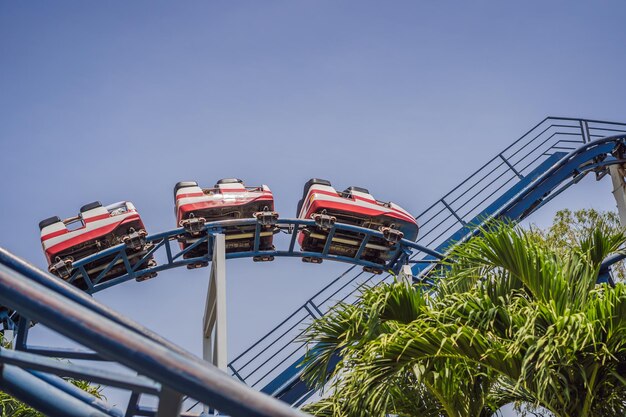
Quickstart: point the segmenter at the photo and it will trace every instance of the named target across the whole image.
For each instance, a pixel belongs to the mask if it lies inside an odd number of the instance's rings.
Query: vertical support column
[[[10,349],[15,349],[15,345],[14,330],[12,329],[5,329],[3,335],[4,339],[4,343],[8,344]],[[2,339],[2,336],[0,336],[0,339]]]
[[[203,360],[209,362],[225,372],[227,371],[227,344],[226,311],[226,299],[225,236],[222,234],[216,234],[213,238],[213,254],[203,322]],[[211,410],[205,404],[203,412],[208,414]]]
[[[580,120],[579,123],[580,124],[582,141],[583,143],[587,143],[591,142],[591,138],[589,130],[588,122],[585,120]]]
[[[411,284],[413,283],[413,272],[411,266],[407,264],[408,265],[403,265],[398,275],[399,278],[404,281]]]
[[[159,402],[156,417],[178,417],[180,414],[182,403],[182,398],[181,394],[162,385],[161,392],[159,398]]]
[[[609,171],[611,176],[613,188],[612,192],[617,204],[618,212],[621,226],[626,228],[626,183],[624,179],[624,168],[620,165],[613,165],[609,167]]]
[[[19,350],[26,350],[29,329],[30,327],[30,319],[24,316],[21,316],[18,321],[17,332],[14,343],[13,342],[14,349]]]

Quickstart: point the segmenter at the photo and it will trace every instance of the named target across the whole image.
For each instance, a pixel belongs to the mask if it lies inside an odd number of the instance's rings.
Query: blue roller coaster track
[[[253,249],[249,251],[228,252],[225,259],[254,258],[274,259],[276,257],[296,257],[323,260],[330,260],[358,265],[376,270],[398,272],[400,267],[407,262],[409,258],[418,252],[422,252],[436,259],[441,259],[442,255],[417,243],[402,239],[391,247],[389,259],[384,266],[361,258],[369,242],[373,237],[384,239],[383,233],[371,229],[338,223],[329,228],[327,242],[322,253],[298,251],[295,246],[298,233],[304,227],[312,227],[316,225],[315,220],[291,219],[278,220],[273,226],[277,231],[282,231],[291,235],[288,247],[284,250],[259,250],[261,234],[264,229],[257,219],[244,219],[226,220],[208,223],[204,227],[204,234],[185,249],[178,249],[175,244],[180,236],[186,233],[184,227],[150,236],[146,239],[149,248],[141,259],[131,261],[128,255],[126,245],[121,244],[99,252],[75,262],[72,266],[74,271],[67,281],[71,283],[81,279],[87,285],[86,293],[94,293],[126,281],[153,275],[161,271],[182,266],[207,265],[212,259],[213,240],[215,235],[230,227],[251,225],[255,226]],[[354,258],[329,254],[331,240],[337,231],[346,231],[363,236]],[[85,267],[96,260],[111,258],[99,274],[89,274]],[[115,265],[123,265],[126,272],[112,280],[100,281]],[[207,246],[207,255],[185,258],[186,255],[201,245]],[[149,266],[149,258],[160,252],[164,252],[165,261],[155,266]]]
[[[150,251],[141,259],[130,259],[123,244],[73,263],[74,272],[69,281],[83,281],[87,289],[82,292],[0,248],[0,307],[0,319],[5,333],[15,332],[14,349],[0,347],[0,388],[52,416],[88,415],[99,416],[156,416],[177,415],[184,397],[191,405],[182,415],[193,415],[193,399],[232,415],[303,415],[298,411],[283,404],[299,405],[313,394],[300,379],[298,365],[307,347],[297,339],[311,320],[324,314],[338,302],[351,302],[364,285],[375,285],[390,279],[390,275],[364,272],[361,268],[397,273],[403,265],[411,265],[413,275],[418,281],[455,244],[469,237],[482,224],[492,218],[523,219],[591,172],[599,179],[607,174],[607,166],[625,163],[626,124],[593,120],[549,117],[542,121],[416,217],[420,226],[420,236],[417,242],[401,241],[392,246],[391,255],[384,266],[360,258],[371,237],[383,238],[380,232],[343,224],[335,224],[329,232],[331,236],[339,229],[363,235],[359,250],[353,258],[329,254],[329,242],[321,253],[301,252],[295,248],[297,232],[315,222],[301,219],[279,219],[275,230],[291,234],[287,249],[258,251],[261,225],[254,219],[222,221],[206,224],[206,233],[190,247],[181,251],[175,243],[185,229],[176,229],[147,237]],[[300,257],[343,262],[352,265],[310,298],[298,309],[228,364],[232,378],[179,347],[98,303],[88,295],[132,279],[140,279],[168,269],[211,262],[212,238],[226,226],[256,224],[255,243],[252,251],[226,254],[229,259],[248,257]],[[125,410],[114,408],[69,384],[62,377],[78,378],[129,391],[130,399]],[[83,345],[82,349],[64,349],[33,346],[28,343],[28,332],[33,323],[45,326]],[[89,361],[109,361],[122,365],[135,373],[105,370]],[[101,272],[89,274],[84,265],[99,259],[109,259],[108,264]],[[201,244],[209,248],[206,256],[186,259],[185,255]],[[124,274],[111,280],[102,280],[109,270],[124,267]],[[141,395],[156,396],[157,407],[142,406]],[[604,275],[620,257],[614,257],[605,262]],[[89,365],[69,363],[56,358],[88,361]],[[154,267],[147,259],[154,255],[161,262]]]

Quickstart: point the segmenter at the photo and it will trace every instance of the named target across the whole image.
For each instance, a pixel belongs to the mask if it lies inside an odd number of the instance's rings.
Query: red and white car
[[[367,243],[365,249],[361,255],[361,259],[384,265],[396,242],[403,238],[413,241],[417,238],[418,226],[414,217],[395,203],[378,201],[364,188],[352,186],[339,193],[327,180],[313,178],[305,184],[302,200],[298,204],[298,219],[315,219],[316,227],[308,227],[299,233],[298,240],[304,252],[323,252],[329,232],[335,222],[348,224],[380,231],[384,234],[384,238],[371,238]],[[330,254],[352,257],[356,255],[365,235],[336,229],[329,251]],[[308,262],[321,262],[321,258],[302,258]],[[374,273],[383,271],[369,268]]]
[[[232,219],[239,219],[256,218],[263,226],[260,241],[259,250],[273,250],[273,234],[277,231],[274,227],[279,215],[274,210],[274,201],[272,192],[267,185],[255,187],[246,187],[242,180],[234,178],[226,178],[218,181],[213,188],[200,188],[197,182],[178,182],[174,188],[176,222],[178,226],[184,227],[188,233],[179,238],[182,250],[196,242],[204,232],[204,225],[209,222]],[[239,252],[253,250],[254,242],[255,225],[225,227],[224,231],[226,243],[226,252]],[[182,256],[187,259],[207,255],[206,245],[200,245]],[[256,261],[272,260],[261,256],[253,258]],[[205,262],[188,266],[191,268],[195,267],[206,266]]]
[[[42,246],[49,265],[49,271],[63,279],[68,279],[73,273],[73,263],[79,260],[113,246],[123,243],[127,244],[127,255],[131,264],[142,258],[149,248],[145,239],[147,234],[143,223],[138,212],[131,202],[121,202],[105,206],[98,202],[94,202],[83,206],[77,216],[62,220],[56,216],[45,219],[39,223]],[[114,255],[97,260],[84,266],[92,279],[105,269],[113,259]],[[121,258],[116,263],[99,282],[105,281],[123,275],[126,270]],[[151,258],[146,261],[146,266],[156,266],[155,261]],[[78,280],[74,284],[82,288],[86,288],[84,281]],[[141,280],[150,278],[157,274],[147,274],[137,279]]]

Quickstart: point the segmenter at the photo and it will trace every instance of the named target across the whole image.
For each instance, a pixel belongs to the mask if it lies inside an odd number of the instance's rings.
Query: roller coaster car
[[[200,188],[196,182],[178,182],[174,188],[176,223],[185,228],[186,233],[178,239],[183,250],[199,240],[201,236],[205,234],[204,225],[209,222],[238,219],[255,218],[261,225],[261,234],[259,244],[259,250],[273,250],[273,234],[278,230],[275,225],[279,215],[274,211],[274,202],[272,193],[266,184],[259,187],[246,187],[242,180],[233,178],[220,179],[213,188]],[[224,230],[226,245],[226,252],[239,252],[253,250],[256,224],[240,226],[227,226]],[[188,259],[207,255],[207,246],[202,244],[185,253],[183,257]],[[271,260],[265,256],[254,260]],[[203,263],[189,267],[205,266]]]
[[[360,255],[360,259],[384,265],[395,248],[397,242],[403,238],[413,241],[417,238],[418,226],[414,217],[396,204],[378,201],[364,188],[352,186],[341,192],[334,189],[329,181],[313,178],[305,184],[303,196],[298,205],[298,219],[315,220],[316,226],[304,228],[299,234],[298,239],[303,251],[312,252],[323,252],[330,230],[336,222],[377,230],[383,232],[384,238],[371,237]],[[328,253],[350,257],[356,256],[364,238],[364,234],[336,229]],[[322,258],[302,258],[307,262],[320,262]],[[369,272],[382,272],[382,269],[368,268]]]
[[[145,239],[147,234],[139,214],[131,202],[120,202],[104,207],[98,201],[80,207],[80,212],[77,216],[62,220],[56,216],[43,220],[39,224],[43,249],[49,265],[49,271],[65,280],[69,279],[75,270],[73,264],[77,261],[111,247],[122,243],[126,245],[126,254],[131,265],[135,266],[147,253],[151,246]],[[118,259],[112,267],[107,268],[116,256],[112,255],[87,263],[84,267],[92,280],[108,268],[108,270],[98,282],[109,280],[125,274],[126,270],[123,259]],[[138,269],[155,266],[154,258],[150,256],[142,262]],[[88,288],[82,277],[72,283],[83,290]],[[152,278],[156,273],[142,275],[136,279],[139,281]]]

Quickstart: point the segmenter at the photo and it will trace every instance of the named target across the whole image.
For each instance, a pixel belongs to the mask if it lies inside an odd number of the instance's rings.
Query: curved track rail
[[[94,293],[132,279],[139,279],[169,269],[200,264],[208,265],[212,258],[213,236],[223,231],[227,227],[256,225],[253,250],[227,253],[225,259],[292,257],[309,258],[342,262],[382,271],[398,272],[402,265],[406,264],[409,258],[419,253],[438,259],[444,257],[438,252],[425,247],[420,244],[403,239],[390,247],[390,254],[387,263],[383,265],[360,258],[372,237],[384,239],[383,233],[370,229],[336,222],[328,231],[329,238],[323,252],[306,252],[295,249],[298,232],[305,227],[316,227],[315,221],[298,219],[281,219],[275,224],[276,232],[283,232],[291,235],[288,247],[282,250],[259,250],[260,235],[263,229],[260,223],[255,219],[239,219],[212,222],[205,225],[203,234],[191,245],[184,249],[171,245],[188,232],[184,228],[180,228],[152,235],[146,238],[149,249],[141,259],[131,260],[128,248],[123,243],[82,259],[73,264],[74,271],[68,282],[72,283],[80,279],[87,283],[86,293]],[[359,236],[361,240],[355,256],[351,257],[329,254],[331,240],[337,231],[346,231]],[[89,274],[84,265],[106,258],[112,258],[104,269],[97,274]],[[102,282],[103,277],[116,265],[122,264],[125,270],[122,276]],[[184,255],[202,245],[207,246],[207,255],[185,259]],[[162,253],[165,262],[152,267],[148,267],[148,259],[158,253]]]

